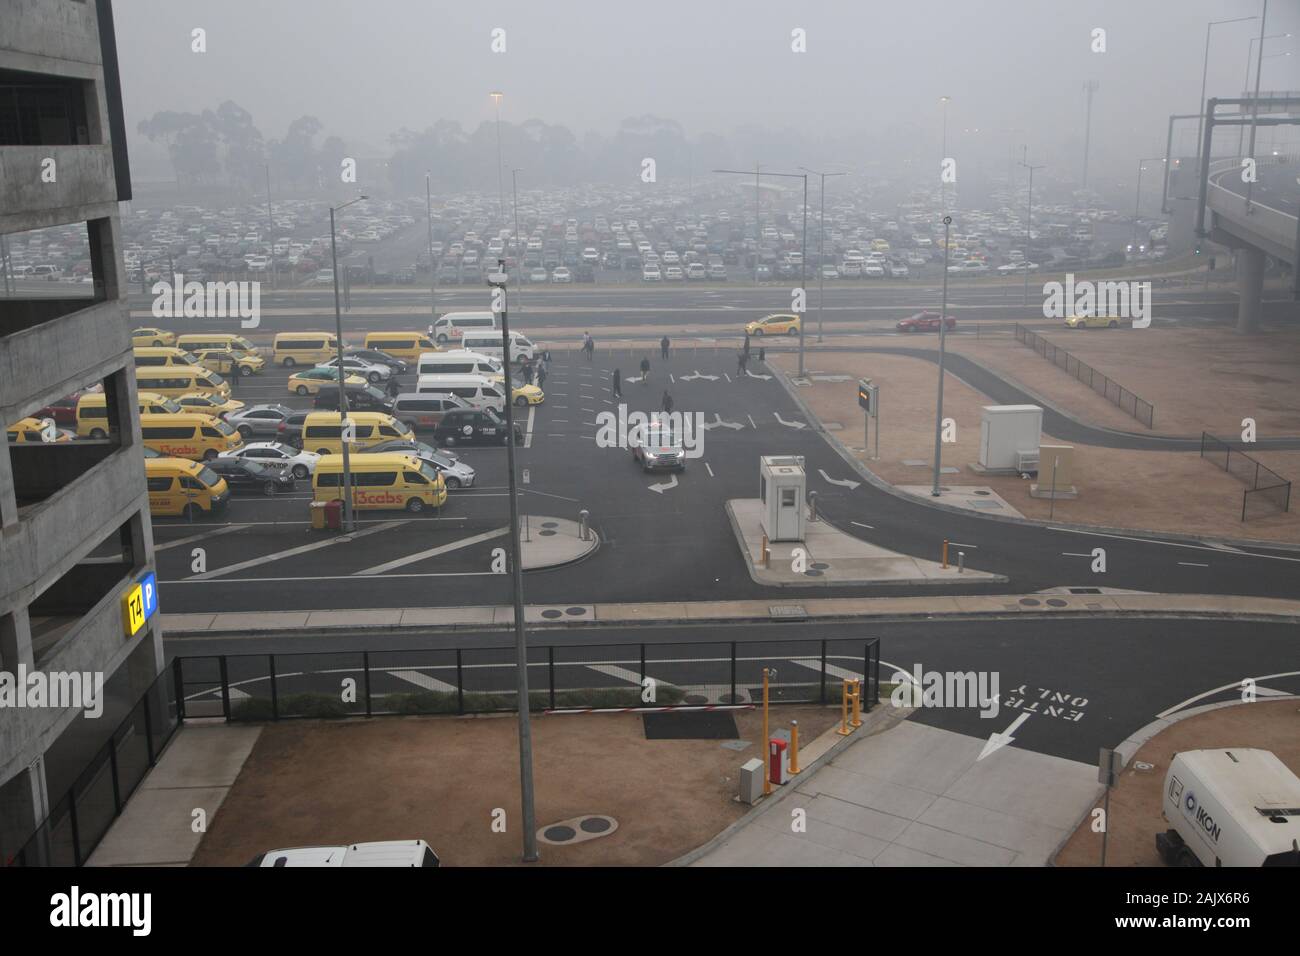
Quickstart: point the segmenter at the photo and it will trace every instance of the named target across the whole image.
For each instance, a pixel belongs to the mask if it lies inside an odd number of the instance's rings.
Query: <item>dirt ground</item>
[[[1240,521],[1244,483],[1195,453],[1148,452],[1075,445],[1073,484],[1080,490],[1078,499],[1050,501],[1030,497],[1030,481],[1014,476],[982,476],[968,466],[978,460],[981,408],[992,400],[950,374],[945,377],[944,414],[957,422],[956,443],[944,445],[944,465],[961,468],[961,473],[945,476],[945,484],[989,486],[1026,517],[1101,526],[1300,542],[1300,510]],[[817,382],[799,392],[822,422],[843,425],[835,434],[875,473],[892,484],[929,484],[933,451],[936,368],[932,362],[900,356],[844,353],[818,353],[806,359],[806,369],[853,376],[849,382]],[[990,353],[1015,371],[1014,377],[1093,423],[1141,431],[1141,427],[1033,352],[1009,338],[1002,342],[964,343],[960,349],[983,362]],[[868,461],[863,450],[863,414],[857,405],[855,381],[868,376],[881,386],[879,461]],[[1285,477],[1300,476],[1300,452],[1263,452],[1255,456]],[[797,368],[796,355],[769,356],[770,363],[790,373]],[[1083,400],[1089,397],[1127,422],[1091,414]],[[897,346],[899,338],[876,338],[863,342]],[[1300,435],[1299,411],[1285,431]],[[935,337],[917,337],[917,344],[935,345]],[[924,467],[903,465],[908,459],[928,462]],[[1059,441],[1045,431],[1043,442]],[[1072,387],[1083,392],[1078,405]],[[1274,415],[1274,422],[1291,421]]]
[[[1294,700],[1262,701],[1219,709],[1180,721],[1148,741],[1129,762],[1111,793],[1106,866],[1163,866],[1155,847],[1155,834],[1170,828],[1162,816],[1163,782],[1173,756],[1180,751],[1226,747],[1256,748],[1270,750],[1290,769],[1300,775],[1300,703]],[[1056,866],[1096,866],[1100,864],[1101,835],[1091,831],[1091,812],[1053,861]],[[1138,761],[1154,765],[1150,770],[1135,770]]]
[[[387,717],[364,721],[293,721],[268,724],[196,853],[192,865],[236,866],[269,849],[420,837],[428,841],[446,866],[518,864],[521,851],[517,722],[514,715],[483,717]],[[620,826],[612,835],[565,847],[540,843],[541,862],[547,865],[661,865],[706,842],[749,809],[734,801],[740,765],[761,753],[761,710],[734,711],[741,739],[752,742],[743,752],[724,748],[719,740],[645,740],[641,714],[535,716],[532,722],[537,827],[589,813],[613,816]],[[786,729],[797,718],[805,746],[838,721],[838,707],[784,706],[772,709],[770,730]],[[506,833],[492,832],[492,813],[497,807],[506,810]]]

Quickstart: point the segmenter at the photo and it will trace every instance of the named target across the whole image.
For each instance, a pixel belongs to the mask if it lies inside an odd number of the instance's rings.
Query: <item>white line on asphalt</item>
[[[210,537],[232,532],[248,525],[239,525],[233,524],[209,530],[203,533],[190,536],[181,539],[160,544],[155,543],[154,548],[155,552],[181,546]]]
[[[670,372],[670,380],[675,386],[675,379],[674,375]]]
[[[1186,566],[1203,567],[1207,568],[1211,565],[1207,564],[1190,562],[1177,562],[1181,566]]]
[[[1074,556],[1090,558],[1094,556],[1090,553],[1076,553],[1062,552],[1061,554],[1064,556]]]
[[[196,577],[181,579],[169,579],[159,581],[166,584],[249,583],[251,584],[268,583],[315,581],[332,581],[351,582],[368,581],[368,578],[358,578],[352,575],[323,575],[318,576],[267,577],[251,578],[227,578],[220,580],[201,580]],[[408,578],[416,579],[445,577],[502,576],[489,571],[482,572],[444,572],[410,573],[386,575],[384,580]]]
[[[1192,544],[1097,532],[1084,531],[1070,528],[1049,526],[1048,530],[1058,531],[1128,540],[1146,544],[1154,544],[1200,550],[1204,550],[1225,553],[1222,549]],[[1239,552],[1244,557],[1287,561],[1292,562],[1300,562],[1300,557],[1288,557],[1244,551]]]
[[[1172,714],[1197,701],[1229,689],[1241,690],[1241,680],[1209,690],[1177,704],[1155,715],[1157,719],[1163,719]],[[1294,671],[1267,675],[1251,678],[1257,685],[1261,682],[1273,679],[1300,676],[1300,671]]]
[[[524,443],[525,448],[531,447],[535,418],[536,406],[529,406],[529,413]]]
[[[711,466],[705,461],[705,466],[711,478],[716,477],[712,471]]]
[[[955,547],[968,548],[977,549],[978,546],[971,544],[966,544],[955,542],[950,541],[948,545]],[[1089,557],[1092,555],[1088,555]]]
[[[327,547],[340,543],[351,541],[406,523],[410,518],[385,522],[365,530],[262,556],[222,568],[195,575],[183,580],[190,581],[209,580],[253,567]]]
[[[747,415],[747,419],[748,418],[752,427],[756,429],[757,427],[755,422],[751,415]]]
[[[839,667],[828,663],[825,668],[827,675],[840,678],[841,679],[856,680],[862,677],[860,672]],[[821,672],[821,662],[812,663],[796,658],[790,658],[791,663],[808,668],[815,671]]]
[[[382,574],[394,569],[500,537],[505,536],[509,533],[509,528],[500,528],[464,539],[422,551],[356,572],[355,576],[365,576]]]
[[[569,423],[569,420],[563,419],[551,419],[552,423]]]
[[[732,381],[727,373],[724,373],[724,378],[726,378],[727,382],[729,383]]]
[[[869,529],[874,530],[874,526],[855,521],[851,521],[851,524],[861,527]]]
[[[592,664],[586,666],[590,669],[603,674],[625,680],[633,684],[641,685],[641,675],[635,671],[615,665],[605,664]]]
[[[408,669],[386,671],[390,676],[407,681],[426,690],[448,692],[453,692],[457,690],[456,686],[445,682],[416,670]]]

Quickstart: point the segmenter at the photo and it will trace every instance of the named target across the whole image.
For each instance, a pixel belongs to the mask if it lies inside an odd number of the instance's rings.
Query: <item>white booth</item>
[[[761,456],[760,461],[761,526],[770,542],[800,541],[804,539],[806,480],[803,456]]]
[[[978,465],[979,471],[1030,472],[1037,472],[1042,426],[1042,408],[1034,405],[983,406]]]

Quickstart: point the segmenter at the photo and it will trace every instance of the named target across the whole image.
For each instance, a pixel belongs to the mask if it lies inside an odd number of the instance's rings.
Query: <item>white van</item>
[[[249,867],[388,867],[411,868],[440,867],[439,857],[424,840],[402,840],[352,844],[348,846],[320,846],[275,850],[260,854],[248,863]]]
[[[419,358],[418,376],[441,374],[477,374],[492,378],[504,378],[504,370],[500,361],[488,355],[463,349],[458,349],[434,353],[422,353]]]
[[[505,361],[503,334],[499,331],[488,333],[466,331],[461,338],[461,349],[476,352]],[[511,331],[510,336],[510,362],[517,362],[535,359],[538,349],[523,333]]]
[[[461,399],[473,410],[491,409],[499,414],[504,414],[505,404],[504,385],[483,375],[467,374],[434,374],[418,376],[416,392],[422,394],[453,395]]]
[[[1300,779],[1272,752],[1260,749],[1227,748],[1176,753],[1166,773],[1162,811],[1174,828],[1156,835],[1156,846],[1162,860],[1170,865],[1243,867],[1300,866]]]
[[[444,345],[450,341],[459,341],[465,332],[482,332],[497,329],[496,316],[490,311],[450,312],[437,319],[430,330],[430,334],[438,345]]]

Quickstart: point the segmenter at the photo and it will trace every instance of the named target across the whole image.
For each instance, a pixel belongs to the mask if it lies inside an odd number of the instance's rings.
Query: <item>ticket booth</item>
[[[806,484],[803,456],[762,456],[760,460],[760,490],[762,529],[770,542],[802,541],[804,536]]]

